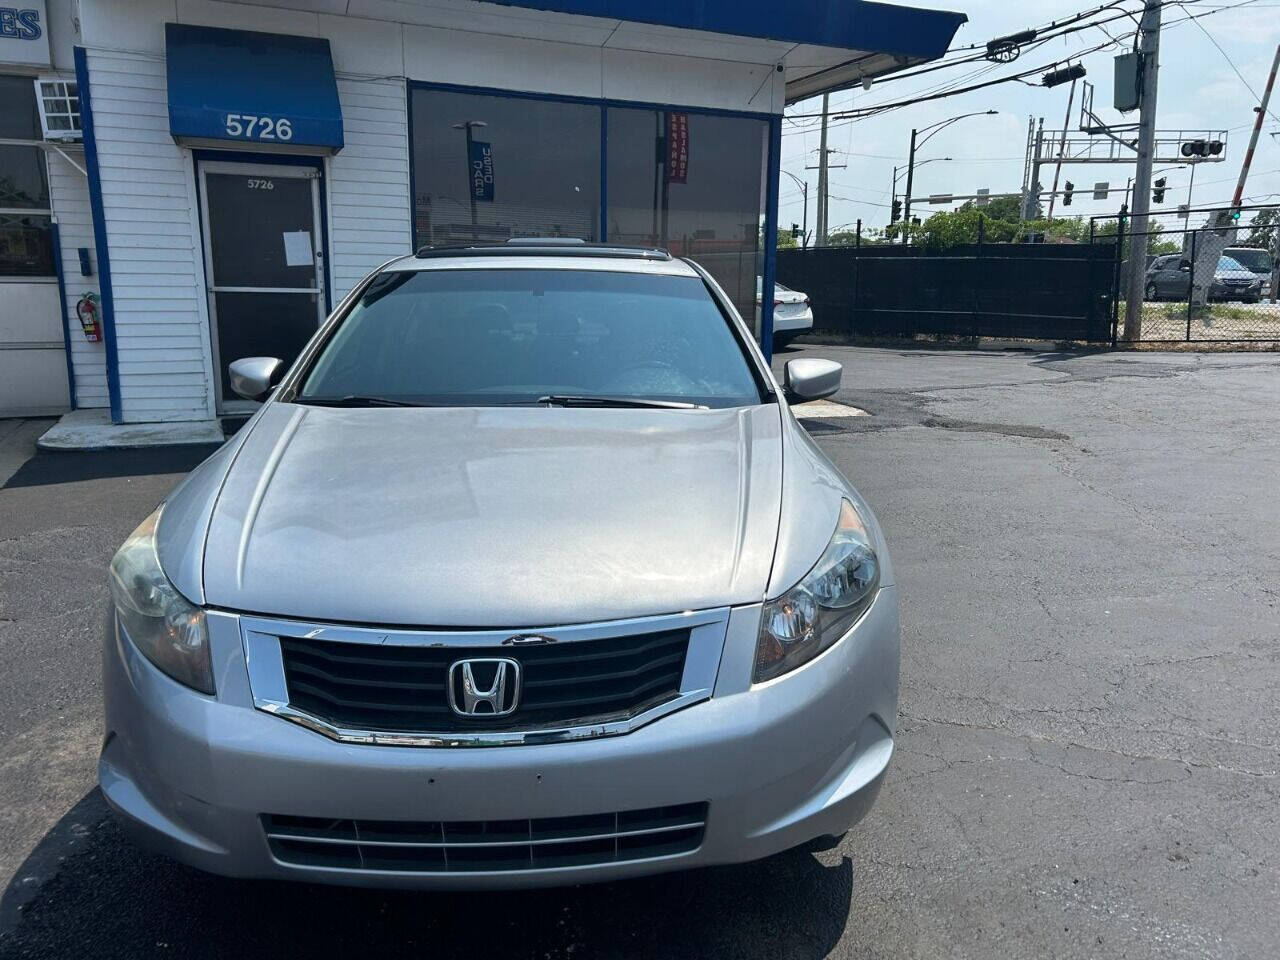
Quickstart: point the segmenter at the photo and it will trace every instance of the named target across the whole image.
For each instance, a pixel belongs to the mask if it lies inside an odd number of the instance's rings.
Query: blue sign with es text
[[[0,63],[36,66],[48,66],[50,62],[45,0],[21,0],[17,3],[5,3],[0,0]]]
[[[0,7],[0,37],[27,40],[38,40],[42,35],[40,10],[34,9],[28,9],[9,7]]]
[[[490,202],[494,201],[494,170],[491,143],[471,140],[468,144],[469,154],[468,158],[471,195],[472,200]]]

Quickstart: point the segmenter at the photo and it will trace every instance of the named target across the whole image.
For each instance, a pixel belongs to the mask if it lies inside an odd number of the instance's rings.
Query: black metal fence
[[[1037,339],[1095,342],[1112,341],[1116,263],[1114,242],[1080,244],[972,244],[937,252],[921,247],[888,244],[781,250],[778,256],[778,278],[783,284],[807,294],[812,304],[816,330],[848,335],[907,337],[917,335]]]
[[[1148,230],[1137,234],[1128,228],[1125,218],[1096,218],[1094,226],[1120,238],[1115,275],[1115,302],[1119,337],[1124,339],[1130,261],[1137,256],[1142,274],[1138,342],[1203,342],[1280,341],[1280,206],[1243,207],[1240,220],[1228,220],[1224,226],[1216,222],[1217,210],[1190,211],[1187,217],[1170,220],[1168,215],[1153,217]]]

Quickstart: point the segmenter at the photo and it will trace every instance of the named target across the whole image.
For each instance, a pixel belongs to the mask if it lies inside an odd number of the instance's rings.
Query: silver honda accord
[[[263,405],[237,434],[198,468],[132,534],[112,560],[105,651],[106,733],[98,771],[104,796],[136,838],[154,848],[212,873],[366,885],[464,889],[577,883],[749,860],[845,832],[873,803],[894,750],[899,664],[897,601],[889,555],[871,510],[795,421],[789,404],[832,395],[841,367],[824,359],[791,359],[779,385],[725,293],[700,266],[662,251],[557,243],[424,250],[382,266],[350,293],[289,368],[269,357],[232,362],[230,388]]]

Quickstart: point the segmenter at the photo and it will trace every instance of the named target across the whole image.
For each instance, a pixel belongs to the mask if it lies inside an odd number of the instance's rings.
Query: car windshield
[[[1231,257],[1223,255],[1218,262],[1218,271],[1241,271],[1248,272],[1241,264]]]
[[[532,404],[557,400],[625,399],[722,407],[753,405],[763,401],[746,355],[704,282],[698,277],[580,269],[468,268],[385,272],[371,283],[305,374],[297,399],[301,402],[369,402],[456,406]]]
[[[1234,260],[1247,270],[1256,273],[1270,273],[1273,268],[1273,262],[1269,251],[1259,248],[1251,249],[1232,249],[1229,254],[1230,258]]]

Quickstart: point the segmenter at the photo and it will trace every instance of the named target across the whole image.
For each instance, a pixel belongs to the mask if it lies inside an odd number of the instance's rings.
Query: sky
[[[1021,190],[1029,117],[1044,118],[1046,130],[1062,130],[1071,84],[1044,89],[1035,74],[1032,87],[1015,81],[904,108],[866,119],[832,121],[828,136],[832,164],[846,167],[830,170],[830,226],[833,231],[862,219],[864,226],[883,228],[889,220],[890,187],[895,165],[899,167],[898,195],[902,196],[911,131],[960,114],[995,109],[999,114],[972,117],[950,125],[917,150],[914,198],[940,193],[971,194],[984,187],[997,194]],[[1194,173],[1193,207],[1231,200],[1259,102],[1245,84],[1261,96],[1280,35],[1280,0],[1202,0],[1164,6],[1157,102],[1158,132],[1229,130],[1223,162],[1199,163]],[[891,80],[831,95],[831,111],[910,99],[945,82],[968,85],[1060,60],[1075,62],[1074,53],[1115,38],[1117,45],[1079,57],[1095,86],[1094,109],[1106,122],[1137,122],[1137,113],[1122,115],[1111,109],[1113,56],[1131,49],[1134,21],[1126,18],[1068,35],[1026,52],[1012,65],[994,66],[984,61],[947,68],[913,79]],[[1105,0],[1035,0],[1018,4],[1002,0],[896,0],[900,5],[952,9],[969,15],[952,43],[952,50],[1048,23],[1100,5]],[[817,169],[820,121],[806,116],[821,113],[820,97],[791,105],[783,125],[783,170],[809,183],[808,229],[816,226]],[[1135,166],[1131,164],[1063,165],[1061,179],[1076,185],[1072,205],[1064,209],[1059,198],[1055,216],[1115,213],[1123,198],[1122,192],[1096,202],[1090,192],[1098,180],[1123,189]],[[1244,192],[1254,203],[1280,202],[1280,134],[1280,95],[1276,89]],[[1173,211],[1186,200],[1193,170],[1157,166],[1157,176],[1167,177],[1167,197],[1154,211]],[[803,192],[789,176],[781,177],[780,227],[803,222]],[[1069,129],[1079,136],[1081,88],[1078,84]],[[946,206],[913,205],[912,216],[957,209],[958,203]],[[1039,178],[1047,190],[1053,182],[1054,166],[1045,165]],[[1124,8],[1140,14],[1141,0],[1126,0]],[[1212,15],[1179,24],[1189,13]],[[957,83],[980,67],[990,71]]]

